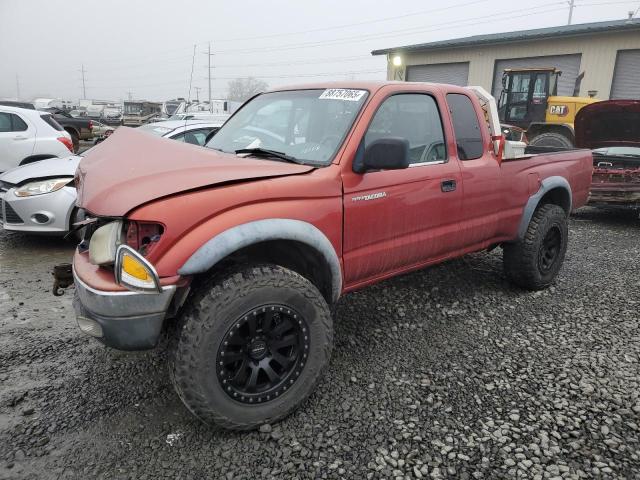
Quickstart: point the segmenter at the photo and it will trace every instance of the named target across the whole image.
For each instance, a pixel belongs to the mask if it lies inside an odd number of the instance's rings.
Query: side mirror
[[[365,149],[363,162],[362,171],[375,170],[385,170],[404,169],[409,167],[409,142],[406,138],[396,137],[388,137],[375,140]]]

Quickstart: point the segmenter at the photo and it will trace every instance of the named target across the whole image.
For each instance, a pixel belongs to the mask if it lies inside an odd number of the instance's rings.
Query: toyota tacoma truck
[[[569,212],[588,201],[593,156],[587,149],[512,158],[501,134],[494,99],[479,95],[481,89],[422,83],[344,83],[283,88],[254,96],[233,115],[204,148],[163,139],[124,127],[85,156],[77,169],[78,206],[85,210],[85,235],[72,259],[78,328],[110,347],[123,350],[152,349],[165,331],[170,341],[170,377],[186,408],[203,421],[242,431],[280,420],[297,408],[312,392],[329,361],[333,342],[332,308],[342,295],[382,280],[470,253],[502,246],[505,277],[520,288],[536,290],[549,286],[559,273],[567,249]]]

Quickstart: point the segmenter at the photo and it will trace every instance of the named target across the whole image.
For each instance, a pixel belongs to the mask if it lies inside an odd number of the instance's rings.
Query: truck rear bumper
[[[121,350],[142,350],[154,348],[158,341],[162,327],[176,290],[176,285],[163,286],[161,293],[140,293],[128,291],[104,291],[95,289],[89,286],[80,279],[74,269],[75,295],[73,302],[77,320],[80,330],[110,347]]]

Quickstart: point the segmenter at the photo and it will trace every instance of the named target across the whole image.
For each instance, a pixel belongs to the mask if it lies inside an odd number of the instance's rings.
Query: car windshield
[[[173,128],[152,124],[146,124],[148,125],[143,125],[137,128],[137,130],[145,131],[154,135],[158,136],[162,136],[174,130]]]
[[[367,96],[367,91],[348,89],[315,89],[309,90],[283,91],[263,94],[250,101],[228,120],[206,146],[210,148],[234,154],[237,150],[255,150],[261,156],[268,156],[263,150],[271,150],[295,159],[299,162],[315,165],[329,165],[351,127]]]

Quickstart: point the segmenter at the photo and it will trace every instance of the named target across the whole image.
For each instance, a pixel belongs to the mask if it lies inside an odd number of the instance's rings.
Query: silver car
[[[73,183],[74,175],[80,161],[91,149],[80,155],[43,160],[12,169],[0,175],[0,224],[5,230],[18,231],[35,234],[63,235],[72,230],[73,224],[83,219],[83,214],[75,207],[76,191]],[[138,128],[151,134],[202,146],[221,126],[222,122],[193,121],[167,121],[144,125]]]

